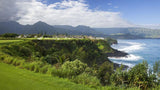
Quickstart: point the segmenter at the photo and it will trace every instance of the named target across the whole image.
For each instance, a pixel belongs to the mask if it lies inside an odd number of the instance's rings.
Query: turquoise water
[[[112,47],[121,51],[127,52],[129,55],[127,57],[113,58],[115,57],[109,58],[109,59],[114,62],[116,63],[128,65],[130,67],[132,67],[137,64],[143,61],[144,60],[146,60],[148,62],[149,66],[153,66],[154,62],[160,60],[160,39],[137,39],[135,40],[118,40],[118,44],[116,45],[117,44],[112,45]]]

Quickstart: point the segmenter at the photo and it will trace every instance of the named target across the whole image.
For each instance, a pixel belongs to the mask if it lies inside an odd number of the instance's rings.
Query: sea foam
[[[142,57],[137,55],[131,54],[128,55],[124,57],[108,57],[109,59],[118,60],[131,61],[137,61],[143,59]]]
[[[145,44],[143,43],[129,42],[123,42],[129,45],[127,45],[122,47],[117,50],[123,51],[128,53],[140,50],[144,49]]]

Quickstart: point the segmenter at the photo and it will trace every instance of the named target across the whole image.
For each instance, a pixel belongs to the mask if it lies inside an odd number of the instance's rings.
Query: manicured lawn
[[[9,44],[19,42],[24,40],[0,40],[0,46],[4,45],[8,45]]]
[[[27,70],[21,69],[18,68],[11,65],[6,64],[2,63],[0,63],[0,90],[91,90],[93,89],[82,85],[79,85],[71,82],[66,79],[61,79],[57,77],[53,77],[45,74],[35,73]]]

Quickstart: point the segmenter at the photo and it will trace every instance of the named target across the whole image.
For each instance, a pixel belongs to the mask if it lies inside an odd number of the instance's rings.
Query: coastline
[[[111,48],[113,49],[113,52],[111,53],[106,53],[107,57],[115,57],[115,58],[128,57],[126,56],[130,54],[127,53],[122,51],[120,51],[116,49]],[[115,63],[113,61],[114,66],[114,70],[115,69],[121,66],[121,64]],[[123,70],[125,70],[129,68],[129,66],[127,65],[122,64],[123,66]],[[119,44],[117,42],[113,44]],[[110,61],[111,61],[111,60],[110,59]]]

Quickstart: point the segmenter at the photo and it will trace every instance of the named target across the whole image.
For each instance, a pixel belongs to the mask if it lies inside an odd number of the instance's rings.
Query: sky
[[[159,15],[160,17],[160,10],[159,12],[160,6],[160,0],[0,0],[0,21],[8,21],[13,20],[25,25],[28,24],[33,24],[39,21],[42,21],[47,23],[51,25],[70,25],[74,26],[81,25],[86,25],[92,27],[104,28],[111,27],[133,27],[137,26],[150,27],[160,27],[160,20]]]

